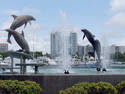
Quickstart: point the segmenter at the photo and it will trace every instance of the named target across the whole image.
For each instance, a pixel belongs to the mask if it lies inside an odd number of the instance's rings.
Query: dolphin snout
[[[36,21],[35,17],[34,19],[33,17],[32,20]]]
[[[89,31],[86,29],[81,29],[82,32]]]
[[[86,29],[81,29],[81,32],[84,32],[85,30]]]

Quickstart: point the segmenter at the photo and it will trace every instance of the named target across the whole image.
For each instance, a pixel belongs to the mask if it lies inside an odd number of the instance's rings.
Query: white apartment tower
[[[61,45],[62,47],[61,40],[62,42],[61,37],[61,32],[56,31],[51,33],[51,39],[50,37],[51,41],[50,39],[51,43],[51,57],[54,58],[58,57],[62,48]],[[68,49],[70,55],[75,55],[77,51],[77,34],[74,32],[70,32],[69,36],[68,37],[68,41],[69,49],[68,47],[69,51]]]

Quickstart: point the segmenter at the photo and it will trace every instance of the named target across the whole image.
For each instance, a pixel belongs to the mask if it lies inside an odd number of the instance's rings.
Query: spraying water
[[[60,26],[54,29],[54,32],[52,32],[52,40],[50,41],[54,42],[51,44],[54,45],[53,48],[54,46],[53,51],[55,57],[56,55],[56,60],[58,63],[58,65],[60,65],[63,71],[69,71],[71,68],[71,58],[72,52],[76,52],[72,50],[75,49],[72,47],[74,47],[72,43],[74,43],[71,41],[73,41],[71,37],[72,36],[73,38],[75,29],[73,26],[69,25],[66,24],[66,16],[65,12],[60,11],[60,19],[61,17],[60,22],[61,20]]]
[[[102,68],[105,68],[106,69],[111,61],[110,58],[110,50],[108,44],[108,40],[107,33],[104,33],[102,37],[102,62],[101,60],[102,64]]]
[[[57,57],[56,59],[58,63],[58,65],[60,65],[63,71],[66,70],[70,70],[71,68],[71,58],[69,50],[70,52],[69,48],[70,50],[70,44],[71,46],[70,41],[70,36],[71,28],[70,28],[66,25],[64,26],[62,26],[58,28],[57,27],[55,31],[57,32],[53,32],[55,36],[55,53]]]
[[[103,47],[102,51],[103,49],[103,53],[102,64],[102,68],[106,68],[105,69],[108,67],[110,60],[110,51],[108,46],[104,46],[106,47]]]
[[[70,61],[69,48],[70,47],[69,43],[70,45],[69,40],[69,32],[68,32],[64,31],[66,32],[60,33],[61,34],[60,38],[61,40],[61,44],[60,57],[61,58],[63,63],[62,63],[63,65],[63,69],[68,70],[70,69],[70,63],[71,59]]]

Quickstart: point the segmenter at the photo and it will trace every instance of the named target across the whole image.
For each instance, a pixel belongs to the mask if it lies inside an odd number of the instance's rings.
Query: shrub
[[[60,91],[59,94],[117,94],[117,91],[115,87],[114,87],[109,83],[105,82],[91,83],[82,82],[74,85],[70,88],[63,90]]]
[[[91,85],[90,83],[85,82],[81,82],[79,83],[74,85],[70,88],[63,90],[60,91],[59,94],[89,94],[87,92],[89,88]]]
[[[125,94],[125,81],[122,81],[122,82],[116,85],[116,89],[118,90],[118,94]]]
[[[91,86],[88,92],[88,94],[117,94],[117,92],[116,88],[109,83],[107,82],[100,82],[96,83],[92,83],[92,88]]]
[[[29,81],[25,81],[11,80],[0,80],[0,94],[40,94],[40,93],[42,90],[39,85],[40,84],[35,83],[37,82]]]

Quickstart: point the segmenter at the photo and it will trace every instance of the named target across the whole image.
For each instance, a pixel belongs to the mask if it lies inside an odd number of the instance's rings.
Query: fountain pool
[[[96,68],[89,68],[85,67],[75,66],[73,67],[69,70],[70,74],[81,75],[95,75],[99,74],[97,75],[102,74],[100,75],[105,74],[125,74],[125,63],[124,65],[116,64],[111,64],[113,65],[110,65],[109,69],[108,67],[106,72],[98,72],[97,73]],[[51,75],[56,74],[64,74],[64,69],[63,71],[62,67],[58,66],[59,67],[55,66],[42,66],[44,67],[39,67],[39,74],[49,74],[49,75],[53,74]]]

